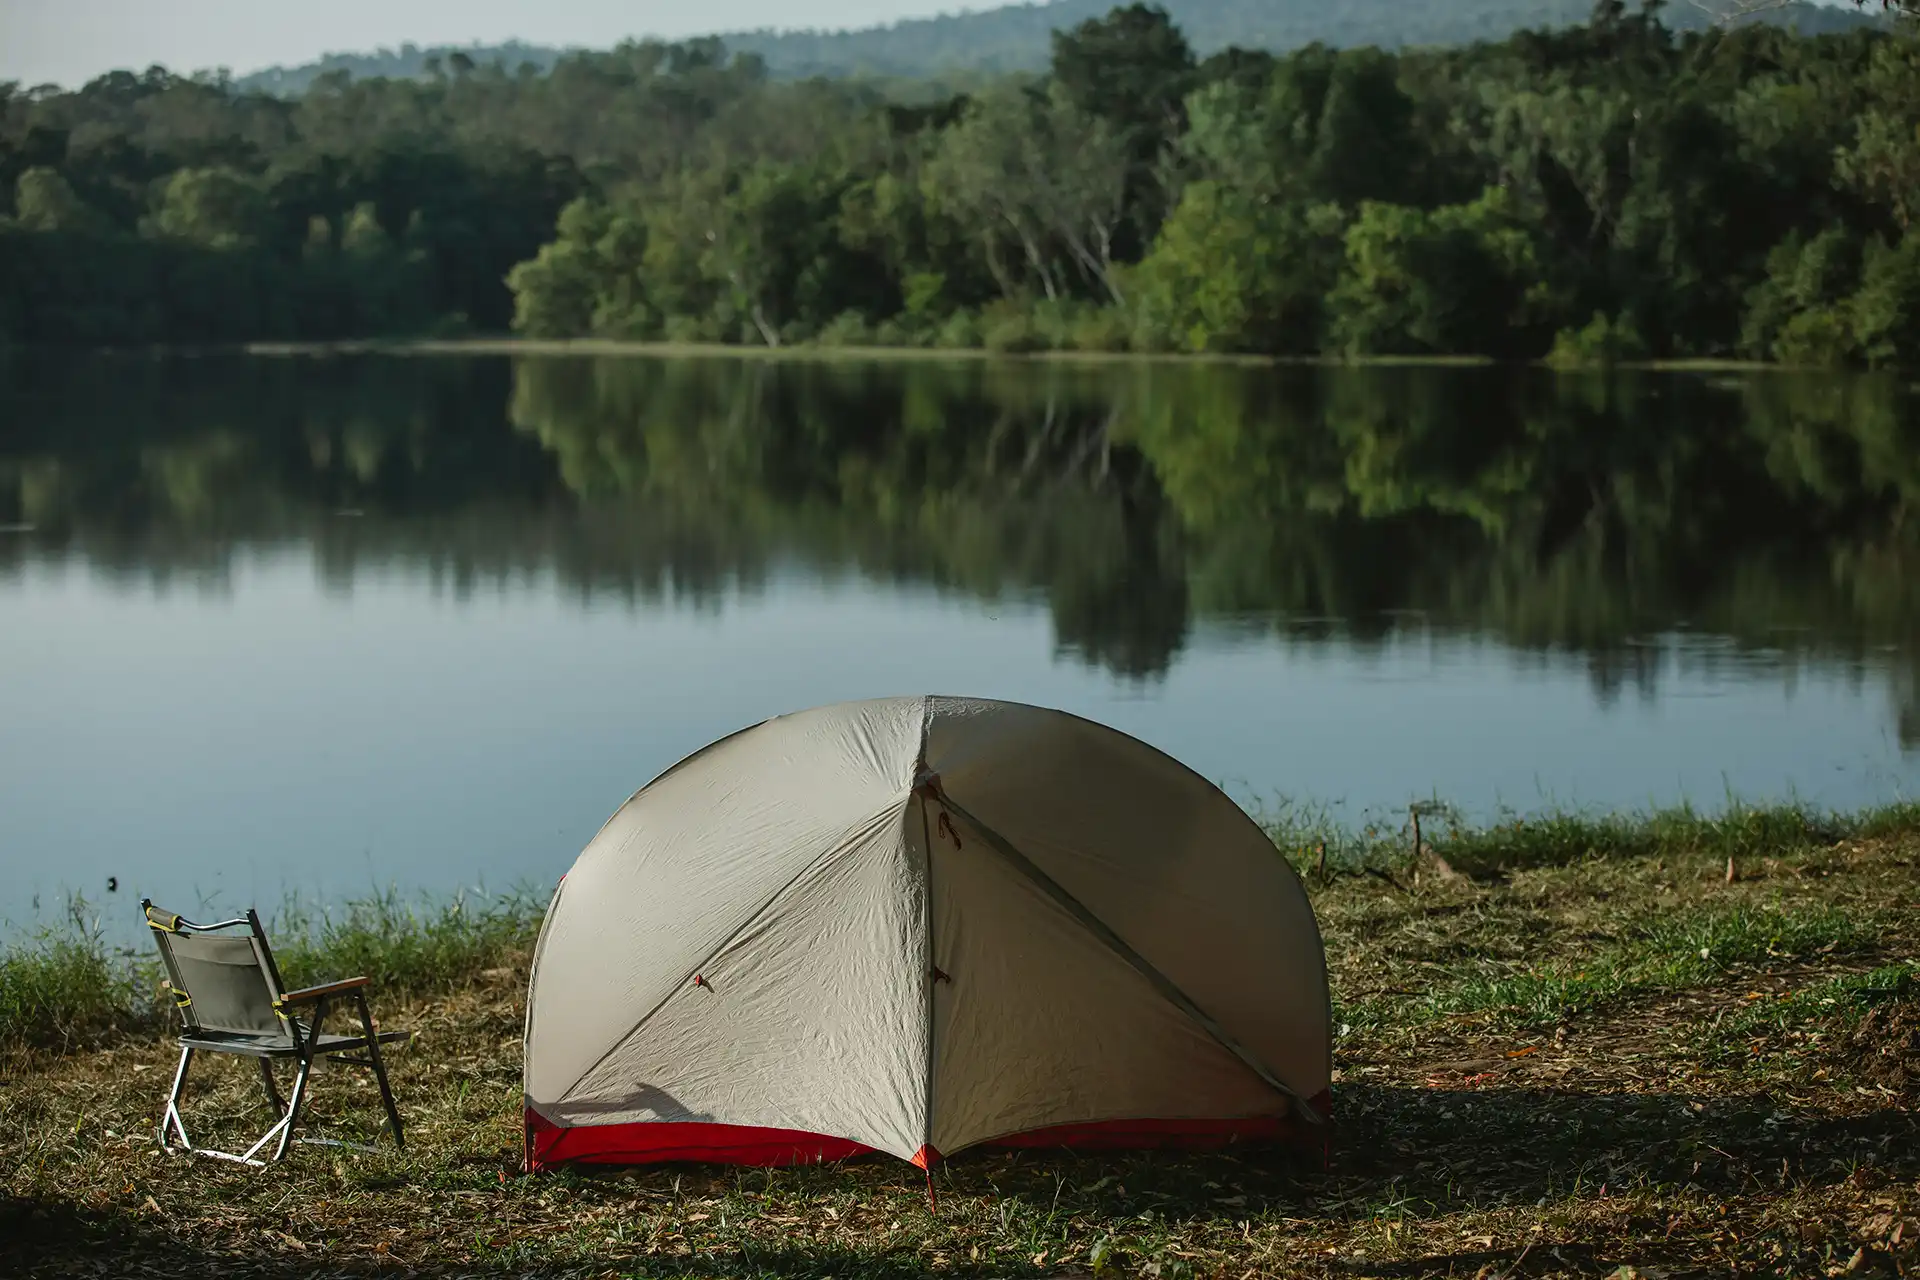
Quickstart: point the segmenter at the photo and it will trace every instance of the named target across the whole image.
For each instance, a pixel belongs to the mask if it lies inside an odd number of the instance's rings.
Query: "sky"
[[[275,64],[296,65],[326,53],[369,51],[410,41],[419,45],[497,43],[516,38],[538,44],[608,47],[628,37],[679,37],[755,28],[855,28],[947,12],[993,7],[1001,0],[643,0],[325,0],[318,4],[292,4],[279,0],[0,0],[0,81],[74,86],[109,70],[145,68],[157,63],[181,73],[223,67],[240,76]]]

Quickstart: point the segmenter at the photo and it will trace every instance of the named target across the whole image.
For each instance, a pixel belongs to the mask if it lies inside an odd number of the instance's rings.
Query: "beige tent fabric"
[[[1292,869],[1261,830],[1211,784],[1169,757],[1115,730],[1057,712],[998,703],[992,715],[946,713],[945,699],[934,704],[926,758],[953,799],[1024,853],[1305,1098],[1320,1092],[1330,1072],[1329,1017],[1323,947],[1309,900]]]
[[[948,1154],[990,1139],[1065,1123],[1144,1118],[1237,1117],[1274,1114],[1280,1107],[1273,1090],[1023,875],[990,852],[970,825],[959,822],[952,838],[933,837],[936,962],[952,981],[936,985],[933,1147]]]
[[[889,811],[807,872],[701,967],[702,985],[686,984],[569,1091],[555,1118],[570,1123],[612,1123],[646,1120],[720,1120],[845,1137],[910,1159],[926,1133],[924,985],[900,959],[924,951],[925,919],[918,886],[900,855],[900,813]]]
[[[1311,908],[1294,873],[1239,808],[1186,768],[1130,737],[1063,713],[979,699],[913,698],[846,704],[773,719],[697,753],[636,794],[589,844],[557,893],[537,947],[528,1018],[525,1083],[528,1106],[557,1126],[697,1120],[798,1130],[848,1139],[909,1159],[926,1143],[942,1153],[1030,1129],[1114,1119],[1230,1118],[1284,1113],[1289,1103],[1264,1075],[1303,1099],[1323,1092],[1330,1077],[1326,972]],[[1055,896],[1064,891],[1156,973],[1147,975]],[[1164,993],[1168,982],[1215,1025],[1212,1031]],[[1001,841],[1031,865],[1025,869],[995,850]]]

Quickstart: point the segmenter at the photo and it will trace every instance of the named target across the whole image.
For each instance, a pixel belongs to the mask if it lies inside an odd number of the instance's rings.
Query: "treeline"
[[[1920,41],[1870,32],[1808,38],[1762,24],[1674,34],[1659,11],[1602,0],[1587,26],[1453,49],[1402,53],[1310,47],[1284,57],[1233,48],[1201,60],[1163,10],[1134,4],[1054,35],[1047,73],[956,97],[887,95],[871,84],[772,81],[758,58],[731,55],[717,42],[633,45],[514,72],[455,55],[424,81],[324,77],[297,102],[156,72],[107,77],[74,94],[0,91],[0,187],[14,197],[0,240],[0,337],[38,341],[125,342],[365,336],[467,330],[688,341],[1333,354],[1485,355],[1504,358],[1750,357],[1813,364],[1916,365],[1920,347]]]
[[[931,109],[874,145],[835,144],[796,160],[722,164],[592,193],[567,208],[555,241],[513,275],[519,329],[531,335],[958,346],[1417,355],[1475,354],[1507,358],[1752,357],[1811,363],[1912,364],[1920,359],[1920,54],[1915,42],[1866,33],[1810,39],[1759,25],[1676,37],[1653,4],[1636,13],[1604,0],[1588,26],[1455,50],[1401,54],[1309,48],[1281,59],[1234,49],[1200,62],[1162,11],[1136,5],[1056,35],[1049,74]]]
[[[566,59],[548,75],[513,74],[458,58],[425,81],[325,77],[297,102],[240,90],[220,78],[180,78],[161,69],[104,76],[73,93],[0,87],[0,341],[127,343],[339,338],[508,329],[513,304],[503,277],[553,236],[557,215],[570,199],[598,185],[651,177],[729,150],[747,159],[811,151],[839,120],[808,105],[812,95],[847,117],[858,109],[838,93],[797,87],[766,94],[763,69],[708,42],[639,45]]]

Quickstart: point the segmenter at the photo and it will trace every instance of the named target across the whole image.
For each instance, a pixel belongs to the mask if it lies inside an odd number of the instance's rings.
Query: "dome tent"
[[[997,701],[931,697],[846,703],[776,718],[722,739],[676,765],[626,801],[561,880],[539,935],[528,1000],[524,1078],[528,1167],[689,1159],[774,1166],[884,1151],[921,1166],[977,1144],[1094,1146],[1195,1145],[1284,1134],[1326,1114],[1331,1073],[1328,982],[1315,916],[1297,876],[1254,822],[1206,780],[1133,737],[1064,713]]]

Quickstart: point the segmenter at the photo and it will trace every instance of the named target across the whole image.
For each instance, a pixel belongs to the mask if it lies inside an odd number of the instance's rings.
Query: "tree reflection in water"
[[[551,573],[579,598],[719,608],[729,592],[758,590],[785,566],[924,585],[982,600],[1034,597],[1049,605],[1059,652],[1133,680],[1160,678],[1200,626],[1271,632],[1273,644],[1382,646],[1426,631],[1482,637],[1523,652],[1584,654],[1596,697],[1653,696],[1665,672],[1735,666],[1781,674],[1814,657],[1862,665],[1875,652],[1898,651],[1890,683],[1903,745],[1920,747],[1920,396],[1894,378],[1761,372],[1736,375],[1421,367],[1253,367],[1198,364],[605,358],[24,358],[0,359],[0,524],[34,527],[0,539],[0,575],[35,560],[74,559],[129,585],[185,583],[218,590],[237,556],[272,547],[310,547],[328,589],[348,593],[363,572],[412,569],[459,596]]]

